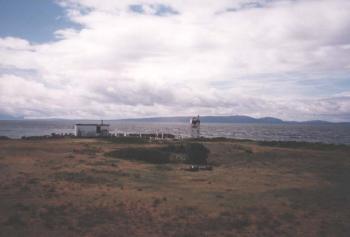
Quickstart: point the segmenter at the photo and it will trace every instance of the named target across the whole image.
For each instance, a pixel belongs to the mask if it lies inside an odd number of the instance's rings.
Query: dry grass
[[[86,139],[49,139],[45,140],[0,140],[0,236],[177,236],[337,236],[350,236],[350,162],[348,154],[348,147],[339,146],[327,148],[304,144],[260,144],[255,142],[219,139],[212,141],[202,141],[209,150],[208,162],[214,166],[214,171],[190,172],[183,171],[184,164],[178,163],[156,164],[132,161],[103,155],[109,152],[122,149],[137,149],[142,151],[156,149],[178,154],[178,148],[159,144],[120,143],[113,141]]]

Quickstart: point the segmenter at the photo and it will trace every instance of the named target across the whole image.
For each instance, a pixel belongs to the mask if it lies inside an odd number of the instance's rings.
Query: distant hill
[[[304,121],[300,122],[294,121],[286,121],[276,118],[272,117],[268,117],[256,118],[248,116],[240,115],[235,115],[231,116],[200,116],[201,123],[234,123],[257,124],[316,124],[320,125],[325,124],[333,124],[333,122],[318,120]],[[155,117],[143,118],[121,119],[109,119],[105,120],[106,122],[111,121],[137,122],[163,123],[188,123],[193,116],[176,116],[172,117]],[[66,121],[100,121],[95,119],[69,119],[53,118],[48,119],[33,119],[31,120]],[[0,114],[0,120],[20,120],[25,119],[22,117],[15,117],[10,115],[4,114]],[[350,124],[350,122],[339,122],[338,124]]]
[[[319,120],[313,120],[309,121],[305,121],[301,123],[308,124],[331,124],[331,122]]]
[[[326,124],[331,122],[317,120],[301,122],[289,121],[284,121],[280,119],[272,117],[255,118],[248,116],[238,115],[233,116],[201,116],[200,118],[202,123],[240,123],[263,124],[285,124],[289,123],[312,124]],[[153,122],[168,123],[166,122],[173,123],[188,123],[191,118],[190,116],[180,116],[176,117],[155,117],[147,118],[127,119],[123,119],[118,121],[135,122]]]
[[[24,119],[21,117],[17,117],[6,114],[0,114],[0,120],[13,120]]]

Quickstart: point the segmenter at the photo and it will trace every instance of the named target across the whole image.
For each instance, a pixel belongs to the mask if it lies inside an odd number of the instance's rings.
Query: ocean
[[[257,140],[274,141],[294,141],[317,142],[339,144],[350,144],[350,124],[256,124],[221,124],[209,123],[205,124],[201,123],[201,136],[212,138],[213,137],[220,137]],[[79,123],[98,123],[101,121],[61,120],[2,120],[0,123],[0,136],[6,136],[12,138],[20,138],[23,136],[34,136],[49,135],[52,133],[74,133],[74,124]],[[120,133],[169,133],[187,138],[190,134],[189,124],[183,123],[162,123],[138,122],[106,121],[110,126],[111,132]]]

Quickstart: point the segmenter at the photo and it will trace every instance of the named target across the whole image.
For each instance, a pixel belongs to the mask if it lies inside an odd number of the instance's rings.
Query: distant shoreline
[[[323,120],[290,121],[288,121],[273,117],[267,117],[255,118],[250,116],[238,115],[232,116],[200,116],[201,123],[220,123],[229,124],[233,123],[238,124],[240,123],[245,124],[245,123],[250,124],[318,124],[316,125],[325,124],[350,124],[350,120],[348,123],[347,121],[335,122]],[[164,117],[154,117],[136,118],[114,119],[102,119],[107,122],[109,121],[118,122],[148,122],[171,123],[188,123],[192,116],[166,116]],[[32,119],[3,119],[2,120],[0,116],[0,121],[100,121],[100,119],[72,119],[54,118]]]
[[[270,124],[258,123],[234,123],[202,122],[200,130],[201,136],[209,138],[218,137],[223,137],[237,139],[247,139],[261,141],[289,141],[312,142],[320,142],[330,144],[350,144],[350,124],[328,123],[317,124],[289,123],[274,123]],[[12,138],[17,138],[35,136],[45,136],[53,134],[65,134],[74,133],[74,124],[81,123],[98,123],[101,121],[95,120],[19,120],[15,121],[0,121],[0,136],[6,136]],[[173,134],[177,137],[190,137],[190,126],[189,121],[185,122],[173,121],[127,121],[103,120],[110,125],[110,132],[114,134],[121,133],[125,134],[140,133],[144,134],[151,133],[166,133]]]
[[[323,149],[330,150],[328,149],[345,148],[350,148],[350,144],[336,143],[315,142],[305,141],[293,141],[265,140],[239,139],[235,138],[215,137],[203,137],[195,139],[187,137],[180,139],[172,139],[170,140],[181,141],[208,142],[239,142],[255,143],[262,146],[282,147],[287,148],[302,148]],[[113,139],[118,139],[123,145],[123,139],[129,142],[128,138],[134,138],[138,139],[138,137],[128,136],[130,137],[76,137],[71,134],[63,136],[53,136],[49,135],[37,136],[31,136],[19,138],[12,138],[4,136],[0,136],[0,141],[13,140],[27,140],[38,141],[43,140],[68,139],[97,140],[113,141]],[[144,138],[139,138],[140,141],[142,141],[151,143],[155,141]],[[168,141],[165,138],[164,142]]]

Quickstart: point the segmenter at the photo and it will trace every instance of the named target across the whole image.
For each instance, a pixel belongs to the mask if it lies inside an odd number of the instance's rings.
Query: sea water
[[[340,144],[350,144],[350,124],[231,124],[201,123],[201,136],[208,137],[220,137],[257,140],[278,141],[295,141],[318,142]],[[61,134],[70,133],[74,133],[74,124],[79,123],[100,123],[100,121],[56,120],[0,120],[0,136],[6,136],[12,138],[20,138],[23,136],[36,136],[49,135],[53,133]],[[138,122],[106,121],[110,126],[110,131],[114,133],[170,133],[177,136],[188,137],[190,134],[190,126],[186,123],[162,123]]]

